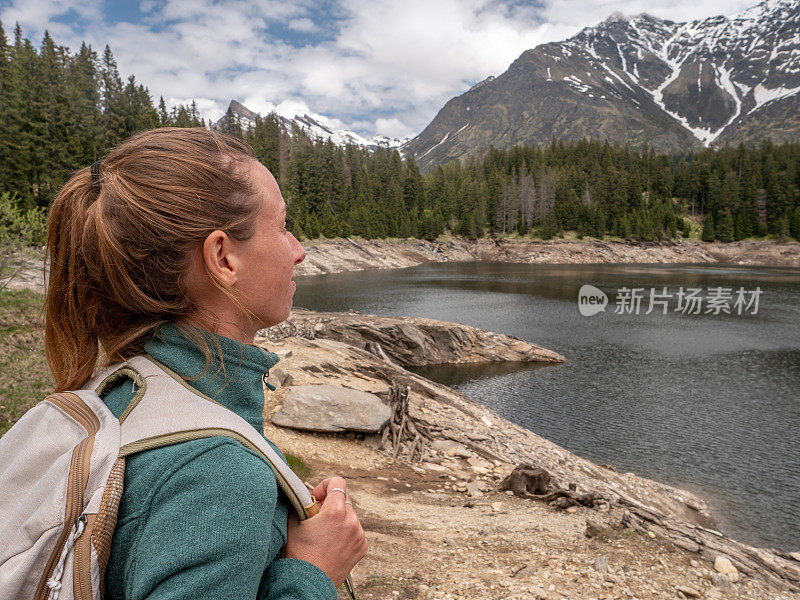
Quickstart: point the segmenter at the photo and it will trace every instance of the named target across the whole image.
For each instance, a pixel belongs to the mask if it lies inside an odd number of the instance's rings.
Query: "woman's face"
[[[290,314],[295,286],[293,268],[305,259],[305,251],[294,236],[286,228],[286,206],[277,183],[271,173],[260,163],[252,160],[250,172],[255,188],[262,202],[261,210],[256,215],[255,234],[248,240],[237,243],[241,245],[241,269],[234,286],[250,313],[255,316],[257,329],[272,326],[285,320]]]

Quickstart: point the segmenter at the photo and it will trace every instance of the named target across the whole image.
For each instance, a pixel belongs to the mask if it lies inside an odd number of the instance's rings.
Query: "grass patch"
[[[25,412],[52,391],[54,384],[44,354],[44,331],[39,321],[39,315],[44,299],[44,295],[28,290],[1,290],[0,295],[0,437],[4,434]]]
[[[301,480],[306,480],[311,473],[311,469],[306,465],[302,458],[293,454],[287,452],[285,455],[288,465]]]

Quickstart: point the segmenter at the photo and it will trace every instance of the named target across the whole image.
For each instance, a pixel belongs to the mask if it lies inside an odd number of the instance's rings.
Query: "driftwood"
[[[556,507],[563,508],[578,504],[590,507],[600,503],[606,503],[599,495],[591,493],[581,494],[572,489],[553,489],[553,480],[550,474],[545,469],[533,467],[528,465],[519,465],[499,484],[499,491],[511,490],[517,496],[549,502],[554,502]]]
[[[712,562],[719,554],[727,557],[738,570],[751,577],[758,575],[777,587],[787,591],[800,592],[800,563],[787,554],[771,549],[752,547],[729,538],[717,531],[672,518],[659,511],[628,498],[621,498],[619,504],[625,507],[622,520],[627,527],[641,532],[651,532],[668,540],[681,548],[700,553],[702,557]]]
[[[500,489],[512,489],[521,497],[547,502],[561,508],[579,504],[592,508],[606,505],[623,509],[622,521],[625,526],[641,532],[649,531],[683,549],[699,554],[703,559],[713,562],[717,555],[724,555],[745,575],[763,579],[779,589],[800,593],[800,562],[787,553],[772,549],[756,548],[736,541],[716,531],[669,516],[653,507],[645,505],[627,496],[619,488],[609,495],[595,492],[579,493],[574,483],[562,482],[543,469],[549,478],[548,488],[537,486],[524,471],[518,472],[516,484],[505,480],[500,484]],[[497,443],[493,435],[487,434],[485,441],[473,441],[454,429],[437,427],[432,423],[411,420],[407,416],[403,433],[404,438],[412,439],[411,426],[420,435],[420,443],[430,442],[434,439],[451,439],[464,445],[477,454],[489,459],[510,460],[491,449]],[[394,429],[387,427],[384,433],[386,439],[394,431],[399,432],[403,414],[407,414],[407,395],[405,388],[395,385],[390,393],[390,405],[398,407],[392,421]],[[423,456],[421,448],[412,444],[406,460],[419,459]],[[398,443],[392,446],[401,455]],[[531,471],[536,469],[526,465]]]
[[[382,441],[384,449],[391,443],[392,457],[396,459],[403,449],[405,461],[418,462],[423,458],[426,446],[430,439],[430,434],[425,426],[411,418],[408,411],[409,397],[409,389],[395,383],[389,390],[388,403],[393,412],[392,416],[382,431]]]
[[[769,549],[760,549],[737,542],[714,530],[670,517],[655,508],[647,506],[631,498],[622,496],[613,500],[606,499],[594,493],[579,494],[571,484],[570,489],[554,489],[554,480],[546,470],[527,465],[519,465],[499,485],[499,491],[512,490],[517,496],[548,502],[559,508],[565,508],[578,504],[591,507],[609,503],[623,507],[622,525],[641,532],[651,532],[681,548],[698,553],[704,558],[713,562],[717,555],[725,555],[737,569],[749,577],[760,576],[782,590],[800,592],[800,562],[789,554]]]
[[[379,342],[366,342],[365,349],[372,354],[383,360],[391,365],[396,368],[400,368],[385,352]]]

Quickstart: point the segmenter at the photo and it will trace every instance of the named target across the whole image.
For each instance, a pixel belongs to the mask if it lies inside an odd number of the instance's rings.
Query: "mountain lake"
[[[559,365],[505,364],[430,367],[418,370],[422,375],[455,388],[512,421],[588,459],[693,491],[708,501],[721,531],[744,542],[793,552],[800,548],[800,269],[709,265],[542,265],[475,262],[433,264],[398,270],[374,270],[299,278],[294,305],[320,311],[356,311],[387,316],[417,316],[457,322],[518,337],[563,354],[568,362]],[[604,310],[585,317],[579,309],[578,296],[584,284],[598,289],[592,295],[609,298]]]

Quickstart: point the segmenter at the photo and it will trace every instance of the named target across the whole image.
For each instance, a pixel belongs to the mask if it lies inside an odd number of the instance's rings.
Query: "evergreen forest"
[[[302,238],[357,236],[365,238],[406,237],[433,239],[446,233],[465,237],[532,236],[547,239],[570,232],[583,236],[654,240],[701,235],[704,240],[733,241],[755,236],[800,239],[800,142],[717,148],[678,156],[596,140],[552,141],[549,145],[483,149],[465,161],[452,161],[421,172],[413,160],[392,149],[368,150],[357,146],[339,147],[330,142],[312,139],[296,126],[288,130],[276,114],[265,115],[246,129],[230,110],[215,127],[249,142],[261,162],[276,176],[288,205],[293,233]],[[9,192],[21,209],[47,208],[71,172],[102,158],[107,150],[136,131],[157,127],[210,127],[194,104],[167,107],[162,97],[155,103],[147,88],[132,75],[123,80],[109,45],[100,54],[84,43],[76,52],[57,44],[47,32],[38,47],[24,37],[18,24],[8,38],[0,23],[0,193]]]

